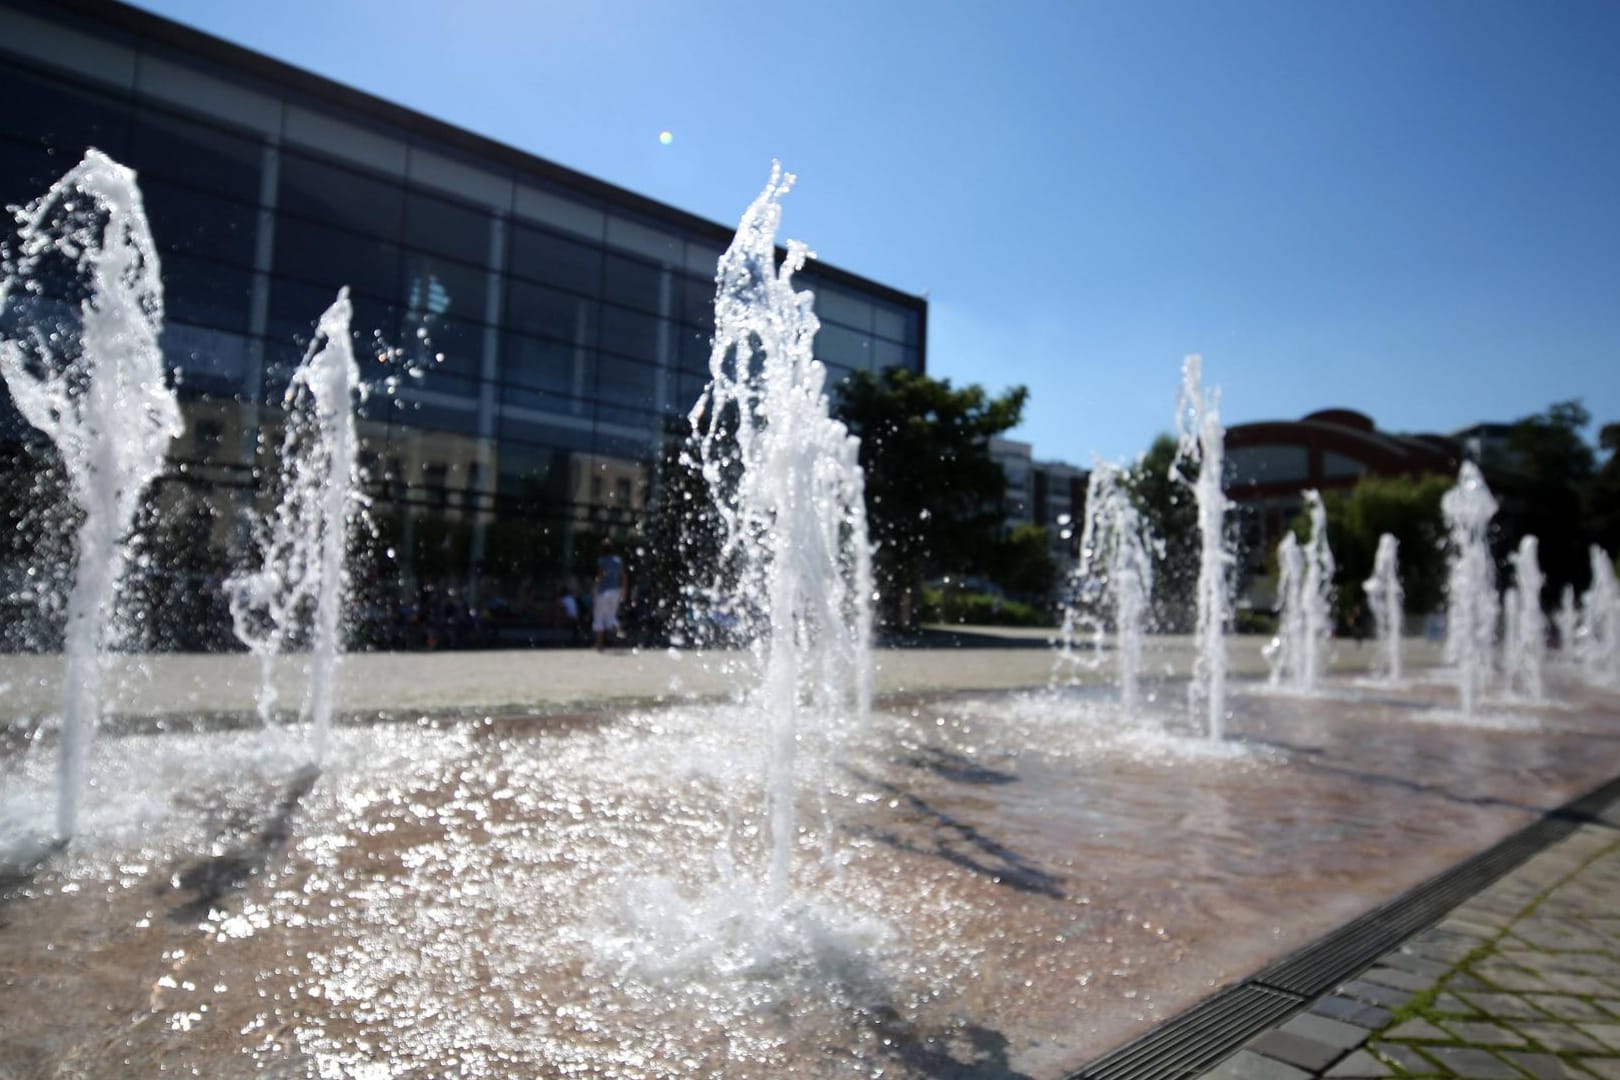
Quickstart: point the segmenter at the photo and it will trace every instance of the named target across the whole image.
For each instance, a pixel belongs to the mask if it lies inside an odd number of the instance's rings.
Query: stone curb
[[[1215,1080],[1300,1080],[1432,1076],[1508,1080],[1620,1080],[1620,835],[1607,824],[1586,824],[1507,875],[1287,1020],[1260,1034],[1203,1076]]]

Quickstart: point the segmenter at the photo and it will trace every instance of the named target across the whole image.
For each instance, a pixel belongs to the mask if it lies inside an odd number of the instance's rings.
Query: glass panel
[[[681,280],[678,292],[678,317],[686,323],[707,333],[712,333],[714,325],[714,307],[715,285],[712,279],[709,280],[687,277]]]
[[[536,229],[514,224],[511,229],[511,248],[508,272],[589,295],[598,295],[601,287],[602,253],[598,248]]]
[[[0,206],[23,205],[42,194],[61,174],[67,166],[62,164],[60,156],[35,143],[25,143],[0,136]],[[12,228],[8,222],[7,233]]]
[[[249,204],[213,197],[160,180],[143,178],[141,188],[153,235],[161,251],[188,253],[229,262],[246,269],[253,267],[259,210]]]
[[[528,335],[549,337],[558,340],[586,345],[593,344],[598,303],[579,296],[509,279],[504,321],[507,326]]]
[[[249,366],[249,340],[244,336],[170,320],[165,323],[161,343],[166,361],[182,372],[179,383],[182,388],[231,395],[240,391]]]
[[[215,263],[170,254],[162,257],[165,309],[168,317],[183,322],[246,333],[249,327],[253,275],[250,271],[228,267]]]
[[[588,388],[594,361],[590,351],[568,343],[510,335],[503,335],[501,365],[503,380],[509,383],[548,391],[568,401],[570,411],[581,412],[579,399]]]
[[[680,336],[678,347],[678,367],[684,372],[700,374],[707,378],[710,370],[709,366],[712,349],[712,339],[710,335],[693,331],[687,331]]]
[[[409,245],[440,254],[449,255],[480,267],[487,267],[490,247],[490,217],[488,213],[435,197],[410,191],[406,197],[405,242]]]
[[[825,322],[831,320],[849,328],[864,331],[870,331],[873,319],[873,308],[870,302],[834,286],[810,279],[808,283],[815,293],[814,311]]]
[[[660,408],[661,403],[655,400],[658,372],[653,366],[605,354],[599,359],[595,389],[598,400],[606,404],[631,406],[640,411],[651,411]]]
[[[274,247],[274,269],[276,273],[300,278],[336,288],[347,284],[353,291],[379,298],[392,298],[399,294],[400,249],[389,243],[283,216],[278,219]]]
[[[450,375],[458,379],[480,380],[482,376],[483,341],[485,332],[483,325],[436,318],[423,325],[418,317],[407,311],[402,325],[403,337],[400,347],[406,357],[429,382],[422,385],[436,385],[436,380]],[[427,331],[427,337],[418,336],[418,329]]]
[[[465,322],[483,322],[486,312],[489,271],[446,259],[406,251],[404,258],[403,300],[408,320],[417,315],[430,326],[448,317]]]
[[[314,160],[295,153],[283,152],[280,163],[280,189],[277,208],[391,239],[397,239],[401,230],[404,210],[404,191],[398,184],[368,177],[347,168]]]
[[[238,135],[149,108],[136,112],[130,158],[128,163],[142,175],[143,190],[147,176],[166,177],[255,204],[259,202],[262,147],[258,140]]]
[[[880,338],[874,338],[871,343],[872,370],[881,370],[891,367],[901,367],[905,365],[906,359],[906,350],[897,343]]]
[[[606,239],[609,246],[650,258],[666,265],[677,265],[683,260],[683,244],[679,237],[660,228],[621,217],[610,215],[607,220]]]
[[[1225,480],[1229,483],[1273,483],[1308,479],[1308,450],[1302,445],[1273,444],[1258,446],[1229,448],[1227,452]]]
[[[605,299],[627,306],[654,313],[661,312],[664,271],[652,264],[621,256],[609,255],[605,257],[602,295]]]
[[[600,342],[602,348],[650,362],[658,359],[660,328],[665,328],[666,334],[673,334],[671,325],[653,316],[603,304],[603,309]]]
[[[857,370],[869,370],[871,365],[870,339],[865,335],[835,324],[824,322],[815,339],[815,355],[827,363],[834,363]]]
[[[30,143],[55,147],[62,153],[53,180],[78,162],[87,148],[94,146],[121,161],[127,154],[131,109],[129,104],[0,64],[0,129]]]

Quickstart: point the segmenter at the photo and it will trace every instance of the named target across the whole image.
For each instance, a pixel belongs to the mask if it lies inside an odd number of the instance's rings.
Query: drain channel
[[[1321,996],[1529,859],[1588,823],[1620,829],[1620,820],[1607,813],[1620,799],[1620,776],[1527,825],[1490,848],[1433,877],[1235,985],[1216,994],[1075,1072],[1066,1080],[1182,1080],[1207,1071],[1252,1038]]]

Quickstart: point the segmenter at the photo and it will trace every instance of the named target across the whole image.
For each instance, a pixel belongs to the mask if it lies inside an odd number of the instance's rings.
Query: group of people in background
[[[591,590],[584,598],[576,596],[572,587],[566,586],[559,592],[559,603],[562,620],[577,641],[583,638],[584,628],[588,621],[593,645],[599,651],[604,650],[610,638],[616,643],[621,636],[620,608],[630,590],[630,582],[623,560],[618,554],[613,539],[603,540]]]

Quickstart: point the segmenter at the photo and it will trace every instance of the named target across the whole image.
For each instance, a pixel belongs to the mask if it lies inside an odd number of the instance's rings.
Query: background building
[[[163,265],[168,319],[162,345],[176,373],[187,424],[158,493],[168,515],[194,519],[185,559],[154,572],[187,575],[201,589],[239,554],[261,490],[262,437],[273,447],[281,394],[317,319],[343,285],[351,288],[364,363],[379,385],[364,407],[361,430],[379,540],[362,576],[376,627],[443,620],[472,607],[492,610],[513,627],[555,623],[558,590],[590,568],[601,535],[635,533],[654,494],[653,462],[707,379],[715,266],[733,231],[133,8],[109,2],[0,0],[0,205],[29,202],[94,146],[137,170]],[[855,370],[925,369],[926,301],[816,262],[796,278],[817,294],[817,353],[837,379]],[[7,403],[0,415],[0,441],[13,470],[27,467],[32,435]]]

